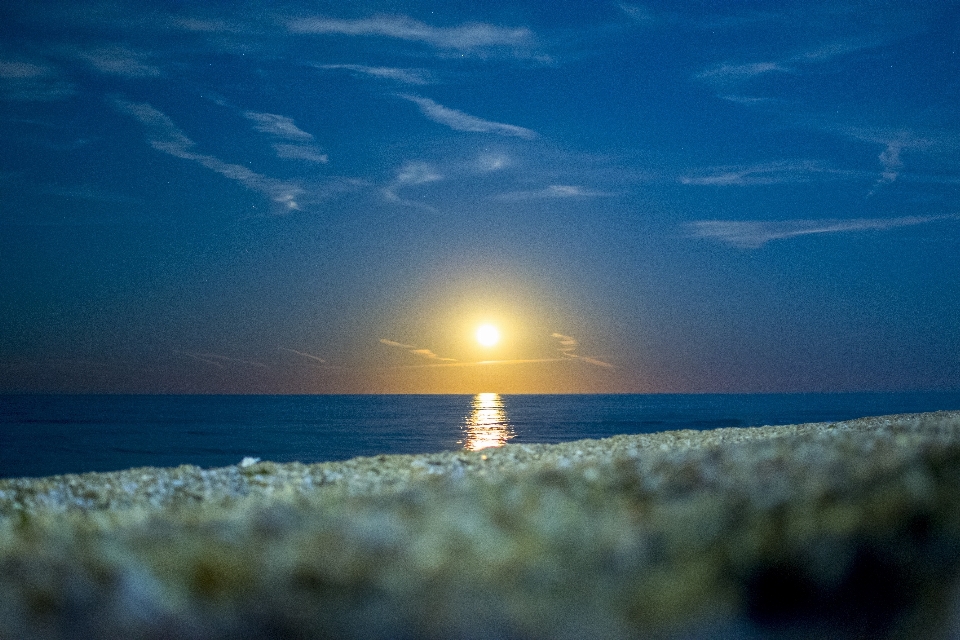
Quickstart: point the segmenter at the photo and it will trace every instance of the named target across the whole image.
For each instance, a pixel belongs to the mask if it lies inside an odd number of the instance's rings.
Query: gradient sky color
[[[960,389],[960,5],[955,2],[820,1],[656,2],[401,2],[13,1],[0,12],[0,391],[219,393],[729,392]],[[501,329],[501,342],[484,349],[473,336],[486,321]]]

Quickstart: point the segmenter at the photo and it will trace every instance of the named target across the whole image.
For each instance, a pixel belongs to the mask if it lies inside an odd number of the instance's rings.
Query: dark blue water
[[[188,464],[211,467],[235,464],[247,456],[280,462],[299,461],[307,463],[386,453],[421,453],[511,443],[545,443],[679,429],[705,429],[843,420],[866,416],[953,409],[960,409],[960,392],[904,393],[711,395],[556,395],[300,396],[226,396],[0,395],[0,477],[38,476],[124,469],[139,466],[173,466]]]

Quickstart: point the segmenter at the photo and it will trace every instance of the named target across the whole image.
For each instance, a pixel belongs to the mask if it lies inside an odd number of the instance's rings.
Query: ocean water
[[[547,443],[681,429],[705,429],[832,421],[886,414],[960,409],[960,392],[904,393],[696,395],[417,395],[271,396],[0,395],[0,478],[116,470],[141,466],[175,466],[188,463],[208,468],[236,464],[247,456],[280,462],[300,461],[306,463],[346,459],[358,456],[484,448],[508,443]]]

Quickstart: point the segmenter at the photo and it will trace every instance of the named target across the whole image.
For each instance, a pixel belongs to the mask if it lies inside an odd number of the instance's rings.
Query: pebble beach
[[[628,435],[550,445],[510,445],[473,452],[380,456],[306,465],[245,459],[224,468],[140,468],[117,472],[0,480],[0,638],[529,638],[952,638],[958,635],[957,575],[960,564],[960,411],[864,418],[845,422]]]

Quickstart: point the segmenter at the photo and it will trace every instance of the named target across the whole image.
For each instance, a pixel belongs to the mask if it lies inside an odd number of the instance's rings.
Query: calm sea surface
[[[280,462],[299,461],[306,463],[388,453],[423,453],[466,448],[475,449],[509,443],[546,443],[680,429],[705,429],[831,421],[886,414],[960,409],[960,392],[908,393],[705,395],[480,395],[234,396],[15,395],[0,395],[0,477],[38,476],[124,469],[139,466],[174,466],[185,464],[213,467],[235,464],[248,456]]]

